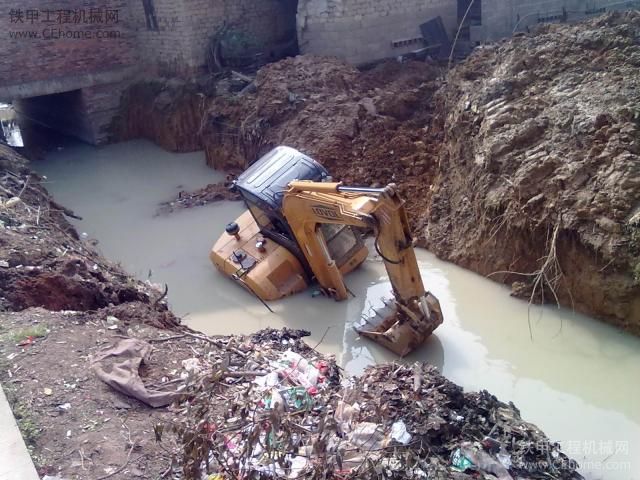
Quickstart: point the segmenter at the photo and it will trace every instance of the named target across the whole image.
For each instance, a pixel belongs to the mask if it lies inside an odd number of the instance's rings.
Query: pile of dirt
[[[424,244],[441,257],[505,283],[514,283],[514,292],[534,301],[557,302],[604,319],[640,335],[640,108],[640,12],[610,14],[576,25],[553,25],[542,28],[536,35],[524,35],[479,49],[447,76],[447,83],[438,94],[439,120],[433,128],[445,132],[426,228],[420,232]]]
[[[161,295],[153,285],[132,281],[130,277],[119,268],[104,259],[87,245],[78,240],[78,234],[64,216],[74,214],[56,203],[42,186],[42,178],[29,169],[26,161],[8,147],[0,145],[0,256],[0,309],[19,310],[31,307],[42,307],[52,310],[92,310],[133,301],[148,303],[155,302]],[[166,305],[158,303],[157,307],[166,310]],[[175,318],[168,325],[176,324]]]

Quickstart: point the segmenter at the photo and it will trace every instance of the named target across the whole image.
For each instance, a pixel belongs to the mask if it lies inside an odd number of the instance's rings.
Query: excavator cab
[[[360,232],[364,230],[373,231],[375,249],[384,262],[391,283],[393,298],[385,303],[385,308],[364,321],[365,325],[355,330],[403,357],[419,346],[443,320],[438,300],[424,289],[414,250],[403,201],[396,194],[394,184],[383,188],[349,187],[333,181],[324,167],[309,157],[289,147],[280,146],[263,156],[238,177],[234,186],[245,201],[247,211],[226,226],[225,232],[214,245],[209,258],[218,269],[264,301],[278,299],[304,290],[315,281],[326,295],[337,300],[345,300],[349,292],[343,277],[363,263],[369,253]]]
[[[284,195],[293,180],[305,180],[315,182],[324,182],[331,179],[326,169],[313,159],[290,147],[280,146],[263,156],[238,177],[233,186],[241,195],[247,207],[247,211],[226,227],[226,233],[216,243],[210,253],[210,259],[217,268],[264,300],[275,300],[304,290],[311,284],[315,275],[282,210]],[[329,255],[334,259],[342,274],[346,274],[358,267],[366,259],[368,252],[360,232],[348,225],[324,224],[319,227],[327,246]]]

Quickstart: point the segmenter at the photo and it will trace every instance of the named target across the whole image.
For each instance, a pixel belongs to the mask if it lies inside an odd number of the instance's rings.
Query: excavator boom
[[[421,344],[443,320],[439,303],[433,295],[425,291],[417,262],[403,201],[396,194],[394,184],[381,189],[344,186],[340,183],[301,181],[292,181],[285,193],[282,205],[284,215],[305,257],[318,282],[325,291],[337,300],[346,299],[348,291],[342,274],[329,253],[320,225],[327,224],[347,225],[373,229],[375,236],[375,249],[384,262],[392,286],[393,302],[365,321],[365,325],[357,329],[360,334],[373,340],[403,357]]]

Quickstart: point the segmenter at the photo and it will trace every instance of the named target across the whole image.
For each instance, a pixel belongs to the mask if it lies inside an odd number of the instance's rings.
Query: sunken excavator
[[[386,301],[384,309],[374,312],[356,331],[401,356],[405,356],[421,344],[443,320],[438,300],[424,288],[417,263],[403,202],[397,195],[392,184],[384,188],[349,187],[332,181],[324,167],[309,157],[289,147],[279,146],[251,165],[233,184],[242,196],[248,208],[236,221],[227,225],[226,231],[211,249],[210,259],[218,269],[264,301],[274,300],[305,290],[316,280],[324,294],[338,300],[345,300],[349,292],[343,277],[364,262],[368,254],[360,231],[373,231],[375,250],[384,262],[392,287],[394,300]]]

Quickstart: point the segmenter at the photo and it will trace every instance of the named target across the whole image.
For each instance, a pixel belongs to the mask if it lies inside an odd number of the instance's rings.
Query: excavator
[[[373,232],[373,247],[384,263],[391,283],[393,298],[384,302],[384,307],[373,312],[356,330],[360,335],[376,342],[403,357],[422,344],[443,319],[438,299],[424,288],[417,262],[403,201],[398,196],[394,184],[381,188],[350,187],[333,181],[328,172],[320,163],[290,147],[278,146],[255,162],[234,181],[231,188],[240,193],[248,209],[233,222],[229,223],[210,251],[210,259],[217,269],[251,292],[264,303],[303,291],[316,282],[325,295],[338,301],[347,299],[351,293],[345,283],[345,276],[364,262],[368,255],[368,249],[364,242],[363,232]]]

